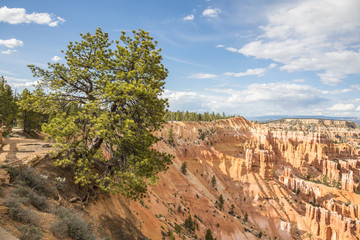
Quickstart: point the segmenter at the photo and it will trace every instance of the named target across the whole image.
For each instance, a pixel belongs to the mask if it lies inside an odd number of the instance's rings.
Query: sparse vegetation
[[[65,235],[74,239],[79,240],[96,240],[96,237],[91,227],[79,214],[73,213],[69,210],[65,208],[61,207],[56,209],[55,213],[58,217],[58,219],[54,221],[52,225],[51,230],[55,236],[61,237],[65,237]]]
[[[211,180],[212,187],[215,187],[217,180],[216,182],[216,178],[214,174]]]
[[[21,233],[20,240],[39,240],[42,238],[43,234],[44,233],[40,230],[41,229],[32,225],[30,226],[26,225],[24,226],[19,228],[19,230]]]
[[[212,231],[209,229],[207,229],[205,237],[205,240],[215,240],[215,239],[212,234]]]
[[[174,128],[170,127],[168,133],[168,143],[172,146],[176,145],[174,144],[173,129]]]
[[[187,162],[183,162],[181,166],[181,171],[185,176],[187,173]]]

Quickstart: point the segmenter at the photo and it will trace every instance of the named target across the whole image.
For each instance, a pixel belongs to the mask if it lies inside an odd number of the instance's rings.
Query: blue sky
[[[224,112],[228,114],[237,114],[247,117],[254,116],[288,114],[293,115],[312,115],[360,117],[360,13],[360,0],[306,0],[302,1],[258,0],[160,0],[140,0],[136,1],[124,0],[106,0],[102,1],[90,0],[63,1],[43,0],[2,0],[0,4],[0,72],[19,93],[25,87],[30,88],[36,80],[26,66],[30,63],[45,68],[48,62],[64,62],[61,50],[65,50],[70,41],[80,40],[79,33],[93,32],[99,27],[109,33],[111,39],[115,40],[119,38],[123,29],[131,35],[131,30],[141,28],[149,32],[159,43],[164,58],[163,62],[169,71],[164,94],[169,100],[171,110],[207,111]]]

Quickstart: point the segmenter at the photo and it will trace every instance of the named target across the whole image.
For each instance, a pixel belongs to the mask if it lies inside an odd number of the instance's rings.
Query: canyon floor
[[[54,167],[47,153],[52,147],[44,141],[24,138],[10,138],[5,140],[0,156],[0,165],[33,165],[38,175],[44,177],[51,186],[57,186],[59,179],[66,179],[62,187],[57,189],[53,196],[48,196],[49,206],[57,207],[62,206],[81,215],[93,228],[98,239],[204,239],[208,228],[218,240],[233,239],[322,239],[327,240],[360,239],[360,223],[359,219],[360,191],[360,127],[350,122],[335,120],[302,119],[296,120],[291,119],[259,125],[241,117],[212,122],[168,122],[161,131],[155,133],[161,140],[153,147],[174,155],[173,163],[165,173],[160,174],[158,183],[149,187],[147,197],[138,201],[132,201],[116,195],[92,194],[71,182],[71,172]],[[30,204],[23,207],[30,209],[47,221],[37,225],[43,233],[43,239],[68,239],[57,237],[51,229],[51,224],[56,218],[51,210],[41,211]],[[5,210],[0,216],[0,225],[17,237],[21,237],[20,227],[27,223],[12,219]],[[4,202],[14,186],[9,183],[2,186],[1,202]],[[169,141],[169,131],[171,127],[174,141]]]

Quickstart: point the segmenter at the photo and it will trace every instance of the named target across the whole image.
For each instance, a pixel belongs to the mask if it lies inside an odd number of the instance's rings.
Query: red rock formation
[[[343,172],[341,181],[342,185],[342,189],[348,191],[353,192],[354,190],[354,186],[353,171],[349,171],[349,173],[344,173]]]
[[[336,212],[333,212],[326,209],[325,208],[315,207],[309,204],[306,204],[306,211],[305,218],[308,222],[312,233],[317,237],[323,240],[329,240],[356,239],[360,231],[360,222],[358,221],[353,222],[350,218],[344,217]]]

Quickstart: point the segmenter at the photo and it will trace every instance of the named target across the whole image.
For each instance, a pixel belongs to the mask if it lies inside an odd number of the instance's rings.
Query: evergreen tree
[[[168,143],[173,146],[174,146],[174,140],[173,133],[173,129],[174,128],[170,127],[168,133]]]
[[[187,173],[187,163],[185,162],[183,162],[181,166],[181,171],[185,176]]]
[[[209,229],[207,229],[205,237],[205,240],[215,240],[212,234],[212,231]]]
[[[223,210],[224,208],[224,199],[222,194],[221,194],[218,199],[218,206],[220,210]]]
[[[16,100],[13,94],[13,92],[11,88],[7,83],[7,82],[3,76],[1,76],[0,79],[0,123],[2,123],[7,126],[12,126],[17,114],[17,109]]]
[[[215,187],[216,183],[216,178],[214,174],[211,180],[212,187]]]
[[[47,122],[48,116],[47,114],[42,114],[28,109],[31,109],[32,101],[32,94],[29,90],[25,88],[21,94],[19,96],[17,103],[19,107],[19,117],[18,117],[23,128],[24,132],[29,132],[32,130],[40,130],[43,123]]]
[[[70,42],[65,53],[66,64],[55,63],[48,65],[48,71],[32,65],[29,66],[35,77],[39,78],[39,91],[35,91],[33,110],[54,115],[48,123],[43,125],[43,131],[56,142],[57,156],[56,165],[71,168],[74,172],[75,183],[95,186],[106,192],[117,192],[134,199],[144,196],[148,184],[155,183],[158,173],[166,170],[171,162],[171,156],[166,153],[162,153],[151,147],[160,140],[151,133],[160,129],[164,121],[165,109],[168,105],[167,100],[161,97],[168,71],[161,63],[162,57],[155,41],[144,30],[133,31],[133,37],[129,37],[123,31],[119,41],[114,42],[109,40],[108,34],[98,28],[94,34],[81,34],[82,39],[78,42]]]

